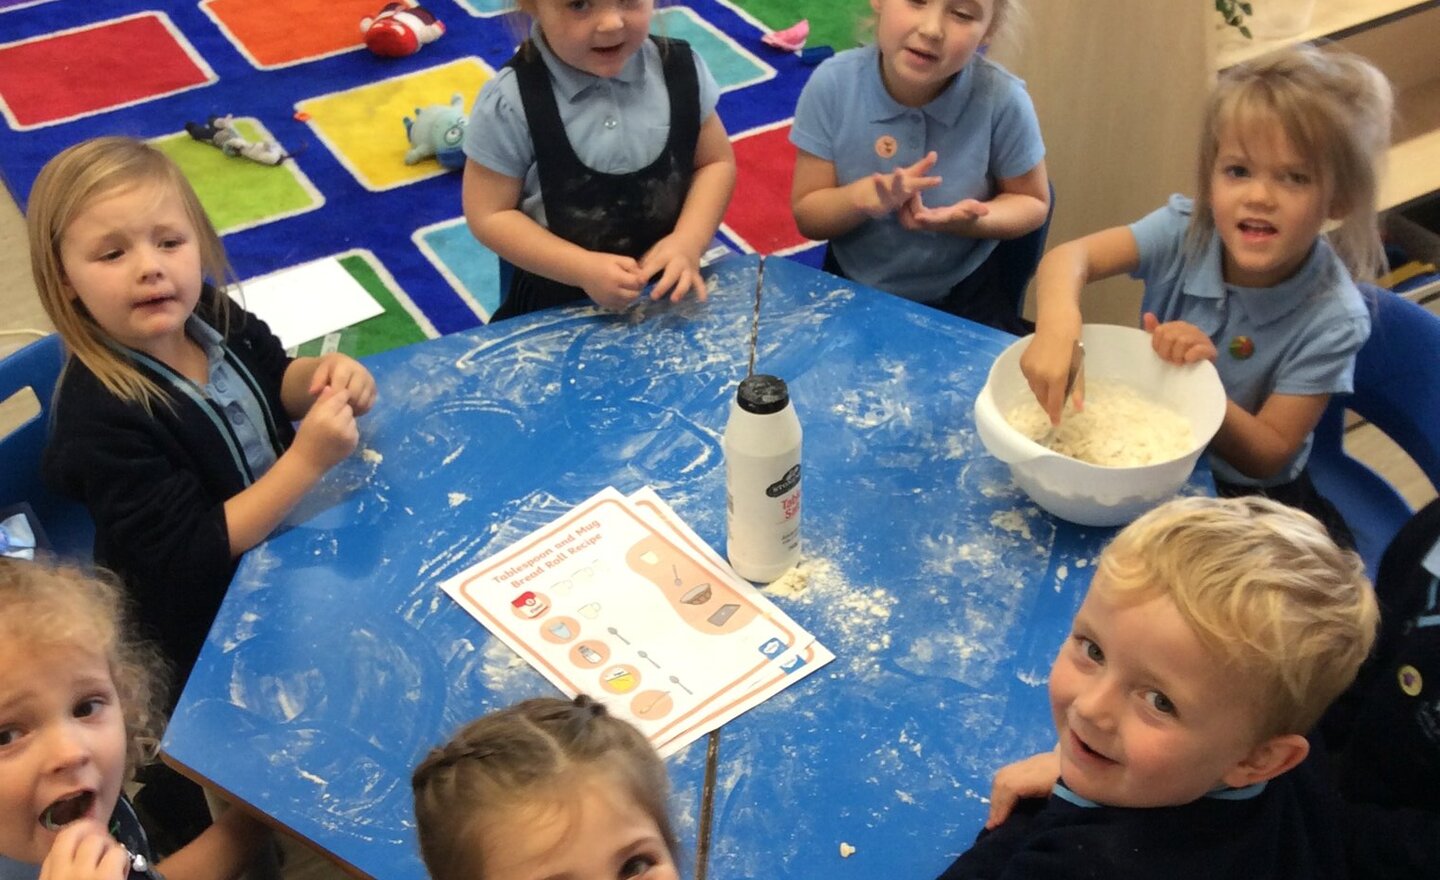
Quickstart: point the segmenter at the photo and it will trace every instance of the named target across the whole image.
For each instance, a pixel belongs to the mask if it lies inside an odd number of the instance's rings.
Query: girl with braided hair
[[[431,750],[414,771],[412,782],[421,855],[433,880],[526,880],[530,878],[562,876],[586,880],[678,880],[676,841],[666,810],[668,784],[664,764],[645,737],[628,722],[609,715],[603,705],[582,694],[572,701],[538,697],[483,716],[462,727],[447,743]]]

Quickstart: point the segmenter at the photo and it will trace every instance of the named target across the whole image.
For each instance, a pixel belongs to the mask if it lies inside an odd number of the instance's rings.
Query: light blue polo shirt
[[[606,174],[626,174],[646,167],[659,156],[669,138],[670,103],[659,50],[650,39],[627,61],[615,78],[598,77],[565,64],[553,54],[535,26],[530,35],[548,69],[560,115],[576,157],[588,167]],[[534,149],[514,70],[506,65],[485,83],[473,107],[462,148],[469,158],[495,172],[513,178],[523,178],[520,210],[544,227],[546,223]],[[719,87],[697,50],[692,50],[699,87],[700,120],[703,125],[716,110]]]
[[[238,358],[226,359],[226,348],[221,334],[193,313],[186,321],[185,333],[202,348],[207,359],[208,381],[202,386],[197,386],[186,377],[162,362],[140,351],[116,345],[117,350],[168,379],[173,390],[190,399],[211,422],[229,450],[236,471],[245,475],[247,485],[265,473],[277,461],[277,454],[271,443],[267,409],[258,397],[260,384]],[[232,435],[239,445],[238,449],[231,441]]]
[[[799,149],[834,164],[839,186],[915,163],[933,149],[939,158],[931,174],[943,176],[942,184],[922,194],[926,206],[942,206],[970,198],[986,201],[995,195],[997,180],[1023,175],[1038,165],[1046,154],[1035,112],[1022,80],[978,54],[939,96],[921,108],[906,107],[892,98],[883,85],[878,47],[870,45],[841,52],[819,65],[800,95],[790,139]],[[938,232],[905,230],[893,214],[865,222],[829,243],[835,257],[849,278],[922,303],[939,299],[980,265],[996,246],[996,240],[964,238]],[[897,147],[892,157],[882,157],[878,142],[888,135]]]
[[[1294,276],[1271,288],[1248,288],[1224,283],[1222,275],[1222,243],[1218,232],[1213,234],[1199,259],[1187,259],[1184,242],[1194,202],[1190,198],[1174,194],[1166,205],[1129,226],[1139,251],[1139,266],[1131,275],[1145,283],[1142,312],[1153,312],[1161,322],[1181,320],[1195,325],[1209,336],[1218,350],[1216,366],[1228,397],[1248,412],[1255,413],[1271,394],[1308,395],[1352,392],[1355,356],[1370,333],[1370,313],[1348,272],[1325,238],[1319,238],[1304,264]],[[1297,478],[1307,461],[1314,436],[1308,436],[1290,463],[1272,478],[1263,482],[1246,476],[1216,456],[1209,456],[1216,479],[1248,486],[1278,485]]]
[[[270,441],[264,412],[251,387],[232,364],[226,360],[223,336],[199,318],[193,315],[187,320],[186,332],[205,351],[209,366],[209,382],[200,390],[224,415],[240,444],[241,451],[254,478],[260,477],[277,461],[277,455]]]

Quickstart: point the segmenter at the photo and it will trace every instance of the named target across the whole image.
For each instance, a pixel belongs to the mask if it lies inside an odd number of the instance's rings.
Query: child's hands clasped
[[[39,880],[125,880],[129,873],[130,857],[125,848],[111,836],[103,823],[92,818],[68,823],[59,831],[51,848],[42,865]]]
[[[373,377],[366,368],[353,358],[339,353],[329,353],[319,358],[308,389],[311,396],[317,398],[326,387],[347,392],[349,404],[355,416],[363,415],[371,409],[377,397],[376,385]]]
[[[676,235],[670,234],[661,239],[641,258],[640,269],[642,276],[647,279],[661,273],[652,289],[651,300],[658,300],[667,295],[672,302],[678,302],[693,288],[698,300],[703,301],[707,299],[707,290],[700,271],[699,255],[686,246]]]
[[[1203,360],[1214,360],[1218,353],[1213,341],[1204,332],[1194,325],[1184,321],[1175,321],[1160,323],[1155,314],[1146,312],[1143,317],[1143,329],[1152,335],[1152,349],[1165,361],[1178,365],[1190,364]]]
[[[861,181],[857,181],[859,201],[857,207],[870,217],[879,218],[899,210],[917,197],[919,193],[938,185],[942,179],[938,176],[927,176],[928,171],[939,161],[937,153],[932,151],[914,164],[884,173],[878,172]]]
[[[359,433],[349,391],[336,389],[334,385],[325,385],[300,424],[291,450],[322,474],[350,455],[358,445]]]
[[[985,829],[994,829],[1006,820],[1019,800],[1026,798],[1048,797],[1061,774],[1058,751],[1049,751],[1008,765],[1000,769],[995,775],[990,796],[990,808],[985,825]]]
[[[581,270],[582,283],[578,285],[595,302],[602,307],[612,309],[623,309],[636,299],[644,286],[647,276],[642,273],[639,263],[631,257],[603,252],[587,252]]]

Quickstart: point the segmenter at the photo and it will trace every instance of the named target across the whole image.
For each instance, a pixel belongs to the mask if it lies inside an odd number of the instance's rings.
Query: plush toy
[[[403,57],[417,52],[420,47],[437,39],[445,33],[445,27],[436,17],[422,6],[409,6],[401,2],[389,2],[375,16],[361,18],[360,27],[364,42],[372,53],[386,57]]]
[[[264,165],[278,165],[290,156],[273,139],[252,142],[243,137],[234,126],[234,115],[227,114],[222,116],[211,115],[205,123],[186,122],[185,129],[193,139],[214,145],[229,156],[241,156]]]
[[[432,155],[445,168],[453,170],[463,168],[465,161],[462,144],[468,120],[462,107],[461,95],[456,93],[448,105],[438,104],[416,109],[414,119],[404,116],[404,123],[411,148],[407,151],[404,162],[411,166]]]

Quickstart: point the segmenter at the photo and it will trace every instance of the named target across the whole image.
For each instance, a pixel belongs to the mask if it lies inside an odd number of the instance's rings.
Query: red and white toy
[[[362,18],[360,27],[365,45],[374,54],[386,57],[401,57],[413,54],[422,46],[439,38],[445,31],[445,27],[432,13],[420,6],[410,6],[401,2],[389,2],[375,16]]]

